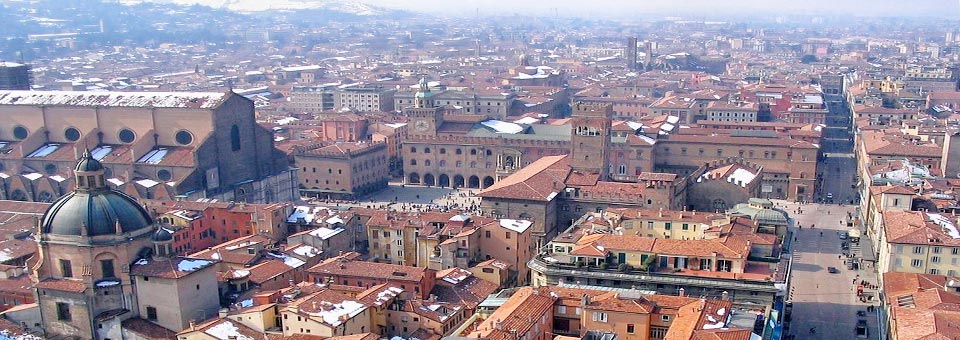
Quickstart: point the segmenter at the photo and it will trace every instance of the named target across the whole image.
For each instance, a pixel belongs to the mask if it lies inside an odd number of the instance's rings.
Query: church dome
[[[152,241],[157,242],[164,242],[173,240],[173,236],[172,231],[164,227],[160,227],[152,236]]]
[[[41,218],[41,233],[54,235],[91,237],[118,234],[118,228],[121,234],[152,227],[153,222],[147,211],[133,198],[123,193],[112,190],[105,185],[103,177],[104,168],[101,163],[92,157],[89,151],[86,151],[78,162],[75,171],[77,182],[76,189],[52,203]]]
[[[145,228],[150,228],[152,220],[146,210],[138,204],[136,200],[127,195],[110,190],[85,192],[77,191],[67,194],[56,201],[50,206],[41,219],[42,233],[73,236],[89,236],[114,235],[118,224],[123,232],[131,232]]]

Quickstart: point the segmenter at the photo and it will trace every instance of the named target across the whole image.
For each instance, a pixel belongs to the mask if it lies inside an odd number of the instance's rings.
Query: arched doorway
[[[446,187],[450,186],[450,181],[448,175],[444,174],[440,174],[438,178],[438,186],[442,187]]]
[[[432,186],[436,185],[435,179],[433,175],[428,173],[423,176],[423,184],[427,186]]]
[[[483,188],[487,188],[493,185],[494,183],[494,179],[492,178],[494,177],[486,176],[483,181]]]
[[[413,172],[415,173],[410,173],[408,177],[408,184],[420,184],[420,177],[417,173]]]
[[[465,181],[463,176],[459,175],[455,175],[453,180],[453,184],[455,188],[460,188],[464,186],[465,185]]]
[[[480,186],[480,181],[479,177],[474,175],[475,176],[470,176],[469,179],[468,187],[471,188],[479,188]]]

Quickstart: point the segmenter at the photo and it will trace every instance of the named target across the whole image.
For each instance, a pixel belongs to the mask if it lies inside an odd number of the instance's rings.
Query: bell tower
[[[419,87],[418,91],[415,95],[414,106],[402,109],[404,113],[410,120],[410,125],[409,129],[411,134],[421,136],[436,136],[436,130],[443,122],[443,108],[435,106],[435,93],[431,92],[429,84],[424,77],[419,82]]]
[[[571,149],[570,153],[572,170],[587,173],[595,173],[600,175],[598,180],[608,180],[609,166],[608,156],[609,152],[609,145],[611,136],[612,106],[608,105],[576,103],[573,109],[571,124]]]

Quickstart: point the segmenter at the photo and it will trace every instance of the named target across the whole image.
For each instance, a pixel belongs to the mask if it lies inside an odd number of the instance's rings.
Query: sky
[[[450,14],[473,14],[479,9],[480,13],[518,13],[552,15],[553,7],[562,16],[586,15],[623,16],[631,13],[654,12],[682,16],[697,10],[708,13],[722,13],[772,12],[787,14],[800,12],[813,13],[853,13],[870,16],[900,16],[904,15],[919,16],[926,15],[960,17],[960,0],[631,0],[468,0],[359,0],[370,4],[393,8],[404,8],[419,12],[446,12]]]

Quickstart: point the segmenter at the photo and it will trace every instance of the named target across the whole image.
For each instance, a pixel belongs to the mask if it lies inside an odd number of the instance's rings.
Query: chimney
[[[584,294],[581,299],[581,307],[584,307],[589,305],[590,303],[590,298],[588,295]]]
[[[188,326],[190,330],[195,330],[196,328],[196,324],[194,320],[189,320],[189,326]]]
[[[679,291],[679,296],[681,297],[685,297],[685,290],[684,288],[680,288]]]
[[[500,330],[501,332],[503,329],[503,325],[502,323],[499,319],[495,321],[495,326],[496,330]]]
[[[729,293],[727,291],[723,291],[721,296],[721,300],[725,301],[729,301]]]
[[[229,312],[229,309],[227,308],[222,308],[218,310],[218,317],[221,318],[226,318]]]

